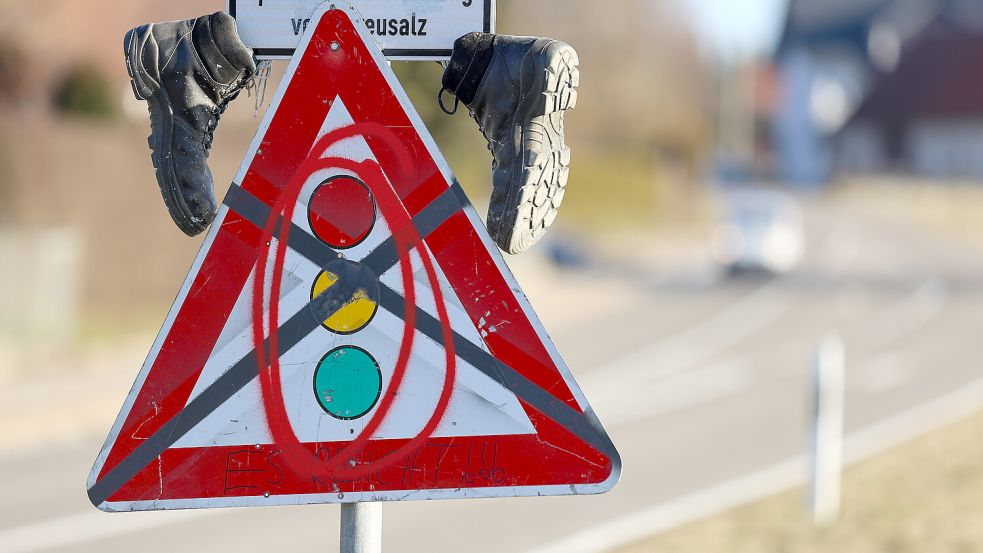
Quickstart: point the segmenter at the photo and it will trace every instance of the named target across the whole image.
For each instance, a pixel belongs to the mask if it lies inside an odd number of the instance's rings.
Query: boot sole
[[[151,133],[148,137],[148,144],[159,188],[165,204],[175,224],[188,236],[195,236],[207,229],[207,224],[197,220],[191,213],[180,191],[173,165],[172,156],[168,155],[173,136],[173,112],[170,99],[166,91],[143,66],[141,53],[145,46],[139,42],[137,28],[127,32],[124,39],[125,64],[135,98],[147,102],[151,120]]]
[[[520,100],[513,125],[521,121],[529,121],[519,142],[512,168],[512,176],[505,202],[500,208],[501,213],[489,213],[489,229],[496,242],[509,254],[521,253],[538,242],[554,222],[564,198],[569,175],[570,149],[566,146],[564,136],[564,113],[576,107],[579,84],[579,59],[574,48],[559,41],[550,41],[538,52],[530,54],[540,59],[525,61],[519,90],[528,91]]]

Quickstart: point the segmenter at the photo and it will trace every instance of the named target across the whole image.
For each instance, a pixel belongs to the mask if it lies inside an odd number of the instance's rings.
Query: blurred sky
[[[694,28],[707,48],[725,57],[756,55],[767,53],[774,47],[784,19],[788,0],[673,0],[693,23]]]

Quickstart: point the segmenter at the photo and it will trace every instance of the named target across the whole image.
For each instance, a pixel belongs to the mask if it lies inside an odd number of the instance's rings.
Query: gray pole
[[[382,553],[382,503],[354,503],[354,504],[341,504],[341,530],[340,553]]]
[[[830,336],[823,341],[818,350],[815,369],[815,416],[813,434],[812,463],[812,513],[814,522],[819,526],[828,526],[839,518],[841,495],[842,450],[844,396],[845,348],[839,336]]]

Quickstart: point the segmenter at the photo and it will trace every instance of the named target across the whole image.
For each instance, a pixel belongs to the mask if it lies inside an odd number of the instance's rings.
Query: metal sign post
[[[370,503],[364,503],[342,504],[341,509],[341,530],[340,553],[382,553],[382,527],[383,505],[377,502]]]

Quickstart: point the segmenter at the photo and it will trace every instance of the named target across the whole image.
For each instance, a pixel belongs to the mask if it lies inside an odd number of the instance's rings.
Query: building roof
[[[865,121],[894,126],[902,125],[911,119],[924,117],[951,118],[970,116],[983,116],[983,46],[983,30],[961,26],[940,17],[909,45],[895,71],[878,79],[854,117],[853,121]]]
[[[831,44],[852,46],[866,54],[871,29],[876,25],[884,24],[898,33],[903,43],[919,35],[926,25],[944,14],[956,20],[979,16],[982,5],[978,0],[789,0],[786,24],[779,46],[779,54],[793,46],[816,48]]]
[[[865,19],[872,13],[890,3],[892,0],[791,0],[789,4],[787,24],[790,28],[800,32],[807,32],[841,26],[858,20]]]
[[[779,45],[779,53],[793,46],[811,46],[831,42],[856,44],[861,47],[865,42],[871,23],[880,12],[895,0],[790,0],[787,13],[785,27]]]

